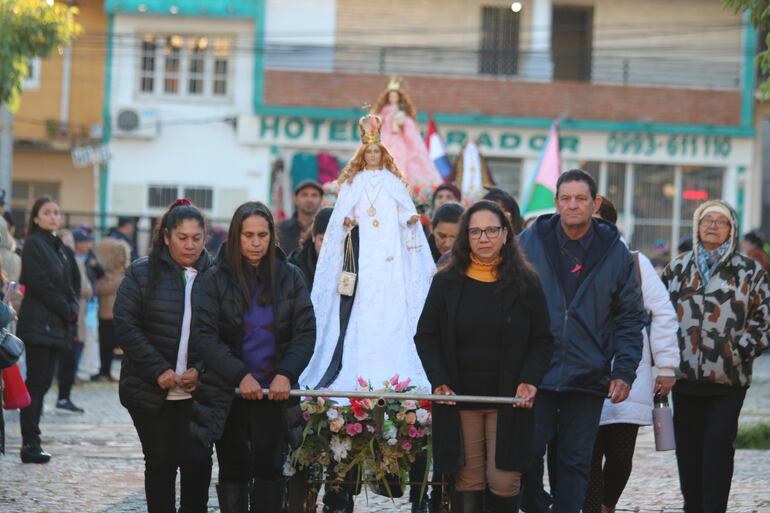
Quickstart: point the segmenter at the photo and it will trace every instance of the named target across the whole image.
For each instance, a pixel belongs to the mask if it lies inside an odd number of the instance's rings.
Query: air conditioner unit
[[[152,109],[136,107],[128,107],[118,109],[114,118],[114,126],[113,137],[151,139],[156,138],[159,134],[159,119],[157,111]]]

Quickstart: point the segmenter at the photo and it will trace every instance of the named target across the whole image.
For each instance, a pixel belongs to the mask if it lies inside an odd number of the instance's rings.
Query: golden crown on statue
[[[380,134],[381,127],[383,122],[381,117],[374,114],[368,114],[360,118],[358,123],[361,136],[361,140],[363,144],[380,143],[381,139]]]
[[[401,86],[402,78],[398,76],[392,76],[388,84],[387,89],[388,91],[392,90],[399,91]]]

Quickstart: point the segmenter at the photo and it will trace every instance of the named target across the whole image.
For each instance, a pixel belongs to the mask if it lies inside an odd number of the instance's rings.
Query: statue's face
[[[366,163],[367,168],[377,169],[381,166],[382,156],[382,152],[378,144],[370,144],[366,149],[364,155],[364,159]]]
[[[398,91],[393,90],[388,92],[388,94],[387,99],[389,104],[396,104],[400,101],[400,96]]]

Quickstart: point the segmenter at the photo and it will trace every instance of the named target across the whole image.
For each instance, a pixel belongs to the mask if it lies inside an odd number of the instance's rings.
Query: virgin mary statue
[[[300,379],[302,387],[348,390],[357,389],[357,377],[363,377],[376,387],[396,374],[429,392],[430,387],[416,351],[413,338],[435,268],[431,254],[414,205],[407,191],[406,182],[388,150],[380,141],[381,118],[371,114],[359,120],[362,144],[341,174],[338,198],[329,222],[319,257],[311,296],[317,320],[317,341],[314,355]]]

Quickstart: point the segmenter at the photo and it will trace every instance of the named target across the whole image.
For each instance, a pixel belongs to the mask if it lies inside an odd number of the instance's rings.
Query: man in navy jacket
[[[575,169],[562,174],[558,180],[555,202],[558,214],[541,216],[534,225],[520,236],[521,247],[538,272],[547,298],[554,349],[550,366],[541,383],[535,403],[536,434],[533,469],[541,469],[546,446],[552,440],[556,442],[556,482],[551,484],[554,513],[578,513],[582,506],[589,476],[591,458],[604,398],[609,397],[615,404],[627,399],[642,352],[642,331],[645,321],[642,295],[633,260],[616,227],[591,217],[599,206],[595,180],[586,172]],[[540,513],[548,509],[541,473],[536,470],[525,475],[523,509],[528,513]]]

